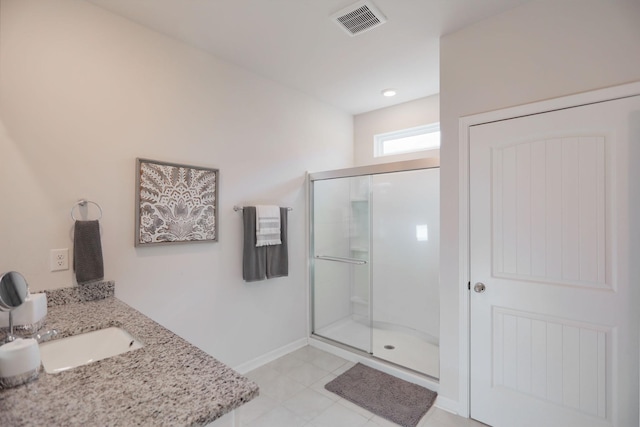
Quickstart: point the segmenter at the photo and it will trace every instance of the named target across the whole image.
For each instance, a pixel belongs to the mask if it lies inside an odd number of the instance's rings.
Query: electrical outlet
[[[69,251],[67,247],[63,249],[52,249],[50,252],[50,271],[60,271],[69,269]]]

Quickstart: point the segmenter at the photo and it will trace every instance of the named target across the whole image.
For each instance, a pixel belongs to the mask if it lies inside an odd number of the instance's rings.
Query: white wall
[[[306,336],[307,297],[304,177],[305,170],[322,170],[352,166],[352,116],[183,44],[78,0],[1,0],[0,21],[0,210],[0,271],[17,270],[25,274],[33,291],[74,285],[71,272],[49,273],[49,249],[71,247],[69,210],[80,197],[98,202],[105,212],[101,222],[106,279],[116,281],[116,296],[233,367]],[[135,157],[220,168],[219,243],[133,248],[135,176]],[[233,211],[233,205],[273,202],[293,207],[290,217],[290,277],[247,284],[241,278],[242,215]]]
[[[439,122],[440,118],[439,111],[439,95],[431,96],[362,114],[354,116],[354,143],[355,165],[359,166],[422,158],[439,156],[439,150],[430,150],[426,152],[410,153],[379,158],[373,157],[373,140],[375,135]]]
[[[459,308],[460,294],[467,286],[459,280],[459,271],[464,267],[458,264],[458,173],[458,119],[463,116],[600,88],[640,80],[640,24],[640,3],[635,0],[537,0],[449,35],[441,38],[441,90],[440,94],[442,142],[441,151],[441,192],[443,196],[441,214],[441,302],[441,379],[439,395],[444,399],[459,400]]]

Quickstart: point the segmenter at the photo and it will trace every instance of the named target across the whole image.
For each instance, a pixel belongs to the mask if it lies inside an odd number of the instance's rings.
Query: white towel
[[[280,207],[273,205],[256,205],[256,247],[281,244],[280,211]]]

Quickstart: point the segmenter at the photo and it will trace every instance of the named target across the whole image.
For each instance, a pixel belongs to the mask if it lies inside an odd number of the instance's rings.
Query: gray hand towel
[[[243,227],[244,231],[243,246],[243,279],[248,282],[265,280],[265,279],[288,276],[288,244],[287,240],[288,208],[280,208],[280,222],[281,244],[256,247],[256,208],[253,206],[245,206],[243,209]]]
[[[243,227],[244,231],[243,246],[243,279],[248,282],[264,280],[266,277],[266,252],[267,246],[256,247],[256,208],[252,206],[245,206],[243,209]]]
[[[287,237],[288,209],[280,207],[280,236],[281,244],[267,246],[266,255],[266,274],[267,278],[272,278],[288,276],[288,241]]]
[[[82,284],[103,279],[104,277],[104,271],[99,224],[97,219],[92,221],[76,221],[74,229],[74,239],[73,262],[77,283]]]

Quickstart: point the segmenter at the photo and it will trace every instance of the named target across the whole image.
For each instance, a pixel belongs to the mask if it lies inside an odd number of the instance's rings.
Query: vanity
[[[0,426],[29,426],[33,425],[62,426],[116,425],[191,426],[203,425],[222,426],[234,426],[233,411],[258,395],[258,386],[238,373],[116,298],[113,293],[113,281],[71,288],[47,291],[48,311],[43,330],[58,330],[54,340],[113,327],[123,329],[141,343],[141,347],[108,358],[53,374],[41,370],[37,379],[21,386],[0,390]]]

